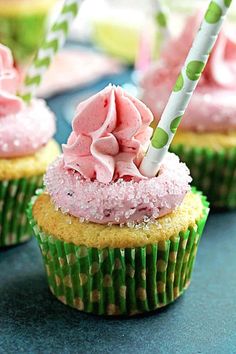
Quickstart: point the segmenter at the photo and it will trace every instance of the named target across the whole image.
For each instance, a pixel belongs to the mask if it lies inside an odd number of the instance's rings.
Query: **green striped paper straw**
[[[40,49],[39,50],[33,63],[29,69],[25,79],[24,85],[21,96],[26,102],[30,102],[33,96],[35,96],[36,91],[42,79],[42,76],[49,66],[54,56],[64,44],[69,30],[69,27],[78,13],[79,5],[82,0],[65,0],[64,4],[60,13],[55,22],[52,26],[47,35]]]
[[[152,3],[154,12],[155,20],[156,23],[158,27],[161,31],[165,40],[169,38],[170,38],[170,34],[168,22],[167,9],[163,4],[161,0],[153,0]]]
[[[140,166],[140,170],[143,175],[150,177],[152,177],[156,175],[159,169],[160,164],[168,150],[171,143],[182,118],[189,103],[192,95],[197,85],[210,53],[216,41],[226,14],[232,0],[215,0],[210,2],[202,23],[191,48],[180,74],[178,78],[156,129],[151,140],[151,143],[145,156]]]

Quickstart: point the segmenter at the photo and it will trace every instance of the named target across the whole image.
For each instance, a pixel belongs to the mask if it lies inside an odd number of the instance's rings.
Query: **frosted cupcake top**
[[[152,130],[149,126],[153,118],[149,109],[140,101],[129,95],[119,87],[109,86],[97,94],[79,105],[72,125],[73,129],[67,144],[63,146],[63,155],[50,166],[45,177],[46,188],[57,208],[64,212],[77,217],[82,221],[90,221],[103,224],[125,224],[132,226],[136,223],[146,222],[169,213],[179,205],[188,191],[191,179],[187,167],[179,161],[178,157],[169,153],[161,166],[158,176],[153,178],[147,178],[140,173],[139,166],[148,145]]]
[[[236,92],[236,41],[225,31],[220,34],[212,53],[189,105],[181,122],[180,129],[184,130],[201,131],[222,131],[231,130],[236,128],[236,102],[235,98]],[[151,68],[146,72],[141,83],[143,91],[142,99],[149,106],[157,119],[159,118],[167,102],[173,86],[177,78],[178,74],[191,46],[195,35],[199,27],[202,16],[199,14],[196,16],[190,17],[187,22],[183,32],[179,38],[170,40],[166,45],[163,51],[160,62],[153,64]]]
[[[106,184],[119,178],[132,177],[137,180],[144,178],[139,172],[138,167],[143,157],[148,145],[153,130],[149,126],[153,118],[150,111],[142,102],[131,96],[120,88],[110,85],[99,93],[79,105],[72,125],[73,129],[67,144],[63,146],[65,166],[78,172],[85,178],[93,179]]]
[[[30,155],[36,151],[48,142],[55,132],[55,121],[53,113],[47,108],[43,100],[33,100],[31,104],[27,106],[26,105],[21,98],[16,96],[17,90],[19,87],[19,77],[17,72],[13,66],[13,60],[10,50],[6,47],[0,44],[0,158],[5,158]]]

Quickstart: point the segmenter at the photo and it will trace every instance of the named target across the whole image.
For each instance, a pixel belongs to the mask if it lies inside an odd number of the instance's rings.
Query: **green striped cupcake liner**
[[[30,200],[34,194],[37,188],[41,187],[43,182],[43,175],[28,178],[24,178],[12,180],[8,180],[0,181],[0,247],[10,246],[18,244],[27,241],[32,235],[32,230],[30,226],[25,212],[28,204]]]
[[[236,208],[236,148],[224,149],[219,151],[215,151],[209,148],[189,147],[179,144],[176,145],[172,144],[171,151],[178,155],[181,161],[185,162],[190,170],[194,185],[206,195],[211,205],[212,206],[218,208]]]
[[[32,207],[35,199],[33,199],[28,209],[28,216],[40,248],[45,266],[49,287],[52,293],[63,303],[84,312],[100,315],[134,315],[158,309],[169,304],[179,297],[189,285],[200,238],[209,212],[208,204],[204,196],[202,200],[204,208],[203,217],[186,231],[173,236],[168,240],[148,245],[144,247],[130,248],[108,248],[100,249],[83,246],[77,246],[71,243],[64,242],[44,233],[38,226],[32,216]]]

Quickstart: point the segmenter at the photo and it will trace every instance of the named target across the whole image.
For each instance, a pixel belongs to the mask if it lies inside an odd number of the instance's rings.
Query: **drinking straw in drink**
[[[29,69],[25,79],[24,85],[21,96],[26,102],[30,102],[33,96],[35,96],[36,91],[42,79],[42,76],[49,66],[54,56],[64,44],[69,30],[69,27],[78,13],[79,5],[82,0],[65,0],[63,7],[55,22],[52,26],[47,35],[40,49],[39,50],[33,63]]]

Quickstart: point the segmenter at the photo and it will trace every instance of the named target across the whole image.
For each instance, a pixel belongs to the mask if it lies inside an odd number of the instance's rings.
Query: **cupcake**
[[[205,193],[213,206],[235,208],[236,204],[236,102],[236,42],[232,38],[232,34],[225,30],[219,36],[215,46],[190,103],[182,120],[178,131],[175,136],[171,148],[190,169],[194,185]],[[163,51],[161,61],[155,64],[147,71],[142,80],[142,99],[150,107],[157,121],[160,117],[167,102],[174,83],[179,73],[181,66],[187,54],[199,25],[201,17],[197,15],[188,19],[182,35],[177,39],[170,40]]]
[[[27,240],[31,234],[31,230],[25,214],[25,209],[30,199],[38,187],[42,186],[42,177],[49,163],[53,161],[59,153],[59,148],[56,142],[52,138],[55,131],[55,121],[53,113],[48,109],[44,101],[35,99],[28,106],[23,102],[21,98],[16,96],[18,84],[18,75],[16,71],[13,67],[13,62],[10,50],[6,47],[0,44],[0,219],[0,246],[7,246],[16,244]]]
[[[72,125],[73,129],[66,145],[63,146],[63,154],[50,165],[45,176],[45,190],[38,191],[37,195],[33,198],[28,209],[28,216],[41,250],[51,292],[63,303],[82,311],[102,315],[132,315],[149,311],[165,306],[179,297],[189,285],[199,241],[208,213],[208,205],[205,198],[198,192],[189,186],[191,179],[187,167],[172,153],[167,154],[156,177],[148,178],[142,175],[138,168],[146,150],[152,131],[149,126],[153,118],[151,112],[142,102],[131,96],[119,87],[109,86],[79,105]]]
[[[28,60],[35,54],[44,37],[48,14],[50,10],[56,1],[54,0],[43,0],[39,1],[25,0],[0,0],[0,42],[12,49],[14,58],[17,64],[27,64]]]

